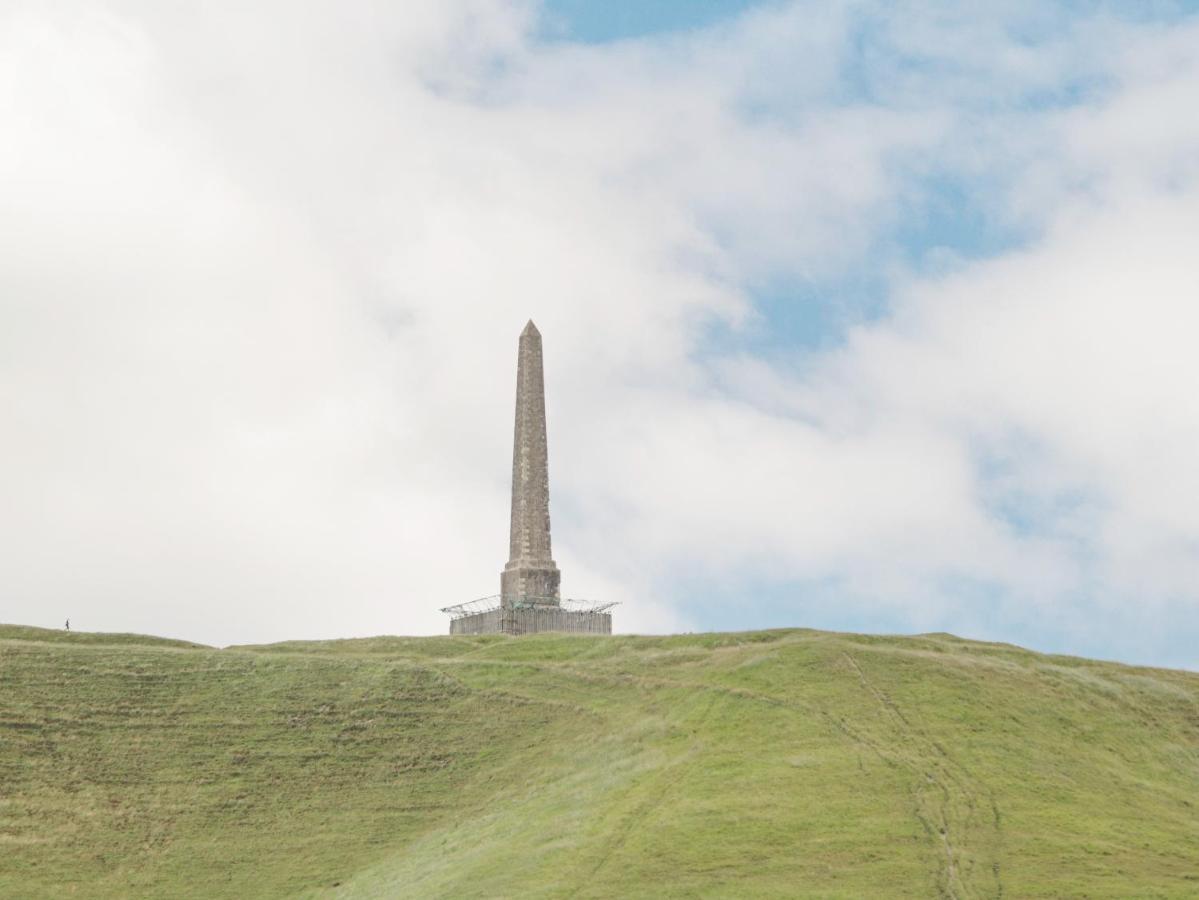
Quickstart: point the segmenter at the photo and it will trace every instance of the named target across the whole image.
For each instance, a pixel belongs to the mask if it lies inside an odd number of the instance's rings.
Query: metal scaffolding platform
[[[560,609],[568,612],[587,613],[604,613],[619,605],[619,601],[607,602],[596,602],[577,598],[521,597],[515,599],[507,606],[512,609]],[[504,606],[504,596],[497,594],[442,608],[442,612],[447,614],[453,619],[494,611]]]

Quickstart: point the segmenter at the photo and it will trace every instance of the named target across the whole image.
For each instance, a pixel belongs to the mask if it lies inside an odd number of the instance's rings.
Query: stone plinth
[[[541,604],[552,605],[560,596],[560,571],[555,567],[533,566],[518,562],[509,564],[501,574],[501,595],[504,605],[513,606],[534,600]]]

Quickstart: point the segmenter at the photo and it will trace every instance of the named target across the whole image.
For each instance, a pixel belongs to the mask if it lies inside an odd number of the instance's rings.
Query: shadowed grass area
[[[4,627],[0,629],[0,896],[9,897],[671,897],[716,896],[1061,897],[1199,896],[1199,675],[1048,656],[941,635],[874,637],[797,630],[662,637],[586,636],[380,638],[218,649],[128,636],[71,634]]]

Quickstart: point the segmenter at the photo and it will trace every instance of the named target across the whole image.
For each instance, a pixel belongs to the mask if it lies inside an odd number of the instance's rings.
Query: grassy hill
[[[882,638],[794,630],[667,637],[385,638],[219,649],[124,635],[84,635],[0,626],[0,897],[28,897],[796,897],[1199,897],[1199,675],[1041,655],[942,635]]]

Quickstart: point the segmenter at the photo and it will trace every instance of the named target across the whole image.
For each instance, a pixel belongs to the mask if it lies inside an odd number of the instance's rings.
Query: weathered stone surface
[[[555,604],[560,596],[560,573],[551,556],[547,444],[541,335],[531,319],[520,335],[519,347],[514,436],[510,533],[510,557],[501,576],[501,604],[509,608],[522,603]]]

